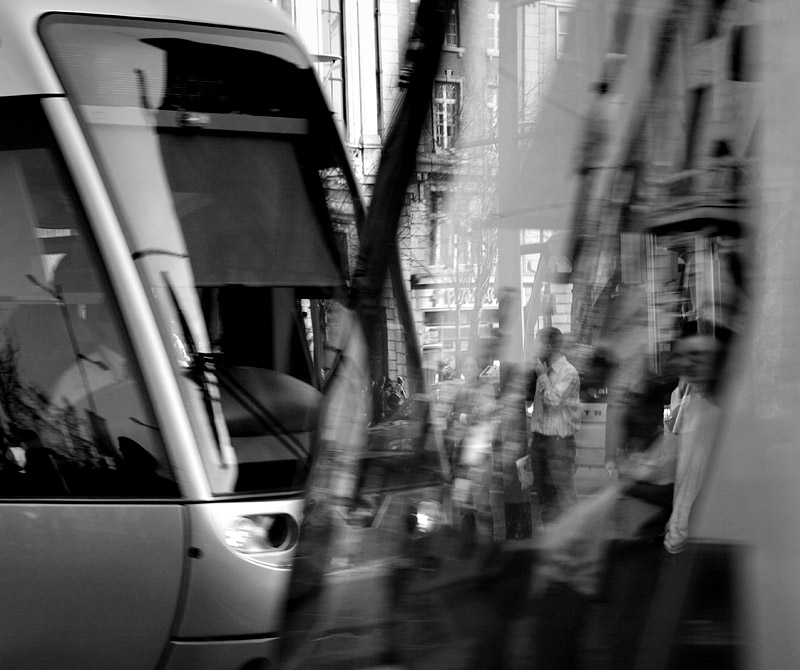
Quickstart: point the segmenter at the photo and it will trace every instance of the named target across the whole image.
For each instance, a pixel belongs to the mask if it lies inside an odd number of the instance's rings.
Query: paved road
[[[473,668],[484,670],[520,670],[530,667],[530,647],[531,613],[526,609],[532,555],[531,542],[508,542],[497,546],[493,550],[451,557],[445,565],[440,565],[428,575],[415,571],[412,577],[400,583],[396,600],[385,621],[377,614],[371,620],[341,621],[324,634],[309,637],[305,652],[296,654],[288,670],[296,667],[305,670],[352,670],[382,668],[402,670],[462,670]],[[355,599],[374,599],[375,594],[359,593],[357,587],[350,596]],[[336,609],[343,617],[345,608]]]
[[[533,633],[536,609],[530,596],[530,582],[535,554],[536,539],[498,541],[490,550],[463,552],[455,536],[449,550],[437,555],[435,563],[428,568],[417,566],[398,580],[396,567],[387,564],[382,588],[376,588],[376,567],[345,570],[328,582],[329,590],[316,599],[305,614],[293,617],[297,630],[292,654],[284,670],[358,670],[390,668],[400,670],[528,670],[533,667]],[[537,512],[534,498],[532,505],[534,518]]]

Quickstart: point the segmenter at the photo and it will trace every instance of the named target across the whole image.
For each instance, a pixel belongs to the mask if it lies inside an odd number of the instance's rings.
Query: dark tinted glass
[[[119,313],[85,224],[84,218],[37,99],[28,98],[0,101],[0,309],[0,497],[172,497],[178,493],[152,414],[143,398],[131,350],[122,328]]]

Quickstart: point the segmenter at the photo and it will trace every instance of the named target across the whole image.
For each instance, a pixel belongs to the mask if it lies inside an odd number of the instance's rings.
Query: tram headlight
[[[443,526],[445,516],[443,508],[441,504],[433,500],[423,500],[412,508],[409,519],[409,529],[412,535],[416,537],[426,536],[436,532]]]
[[[223,531],[226,544],[237,552],[250,554],[257,553],[283,551],[290,549],[296,543],[298,531],[296,522],[291,516],[284,514],[268,514],[264,515],[239,516],[232,518]]]
[[[224,535],[226,543],[232,548],[243,553],[250,553],[263,543],[264,529],[252,519],[247,517],[237,517],[231,521],[229,525],[225,528]]]

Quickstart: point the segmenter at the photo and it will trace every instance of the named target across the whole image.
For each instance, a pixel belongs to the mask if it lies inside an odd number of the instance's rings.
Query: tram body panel
[[[219,639],[233,636],[254,637],[266,636],[278,638],[283,620],[282,608],[274,605],[285,602],[289,586],[289,580],[302,510],[302,500],[298,498],[290,501],[233,502],[191,505],[187,510],[192,530],[190,552],[195,556],[188,572],[184,607],[175,635],[175,641]],[[243,517],[266,519],[275,530],[273,545],[250,551],[234,548],[225,538],[235,531],[235,524]]]
[[[21,670],[38,670],[45,667],[144,670],[156,667],[166,645],[180,597],[184,561],[185,513],[180,505],[115,502],[104,504],[40,504],[4,502],[0,508],[0,530],[4,539],[0,553],[0,575],[3,597],[0,601],[0,665]]]

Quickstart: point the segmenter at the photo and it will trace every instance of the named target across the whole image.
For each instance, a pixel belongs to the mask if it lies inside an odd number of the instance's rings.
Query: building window
[[[323,55],[321,59],[321,79],[328,95],[333,112],[342,125],[346,124],[345,89],[343,60],[344,42],[342,0],[321,0],[321,44]]]
[[[454,1],[445,30],[443,46],[445,47],[458,48],[460,43],[459,34],[459,27],[457,7],[457,2]],[[416,17],[419,7],[420,0],[410,0],[410,24],[412,31],[416,21]]]
[[[451,10],[449,15],[444,37],[444,47],[459,47],[459,26],[457,6],[457,2],[454,2],[454,6]]]
[[[556,58],[561,58],[565,56],[573,56],[573,49],[569,46],[575,44],[575,40],[571,40],[568,45],[568,35],[573,26],[574,14],[572,10],[556,9]]]
[[[436,151],[454,149],[460,105],[460,84],[452,82],[436,82],[434,88],[433,112],[434,120],[434,142]]]
[[[493,55],[499,51],[499,2],[494,0],[489,3],[489,8],[487,18],[487,50]]]

